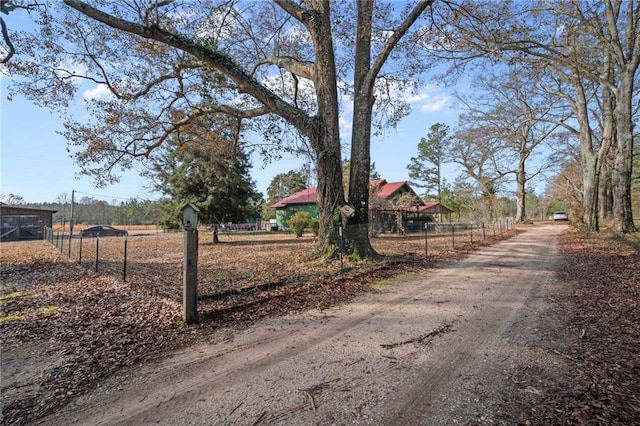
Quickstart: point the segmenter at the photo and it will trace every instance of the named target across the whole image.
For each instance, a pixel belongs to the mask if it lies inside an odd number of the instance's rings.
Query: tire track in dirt
[[[503,243],[493,249],[471,257],[477,263],[474,281],[483,282],[500,289],[498,297],[488,304],[488,309],[479,309],[477,314],[469,318],[458,328],[458,332],[434,349],[427,362],[420,366],[417,380],[405,383],[404,391],[398,394],[386,408],[386,414],[379,424],[453,424],[458,420],[466,422],[477,421],[490,417],[489,409],[480,402],[482,395],[473,395],[474,391],[481,394],[490,381],[504,380],[504,372],[514,351],[511,340],[522,338],[528,331],[511,327],[523,317],[523,307],[540,292],[540,287],[554,277],[554,270],[557,266],[557,227],[545,227],[536,234],[526,234]],[[471,407],[464,407],[463,397],[455,391],[466,388],[472,390],[471,394],[467,393],[466,398],[476,398]],[[473,412],[475,419],[471,419],[470,408]],[[535,323],[536,318],[531,318],[530,324]],[[490,389],[486,392],[490,395],[494,391]],[[462,265],[471,263],[462,261]]]
[[[439,424],[434,402],[446,412],[447,391],[460,385],[464,377],[494,373],[501,367],[487,360],[487,354],[503,356],[504,334],[536,287],[549,278],[555,238],[561,227],[545,226],[483,250],[453,265],[397,281],[378,293],[363,295],[348,305],[323,311],[266,320],[222,342],[189,348],[159,363],[142,368],[118,385],[114,380],[46,420],[42,424],[142,424],[155,422],[163,424],[293,424],[385,424],[410,423]],[[448,333],[435,337],[429,345],[410,343],[386,349],[381,345],[402,342],[420,337],[445,324],[453,325]]]
[[[92,424],[119,424],[123,422],[136,423],[140,421],[162,421],[165,412],[184,405],[184,401],[201,399],[205,392],[209,398],[215,398],[220,393],[225,393],[228,388],[243,382],[271,367],[276,366],[335,337],[352,329],[392,306],[404,304],[411,294],[402,294],[392,299],[374,304],[367,303],[367,310],[340,319],[319,313],[311,318],[289,318],[268,320],[229,342],[202,346],[185,351],[159,364],[143,368],[131,389],[125,389],[121,386],[107,391],[106,395],[90,395],[75,403],[71,408],[80,411],[73,416],[80,420],[84,412]],[[51,417],[61,421],[63,413]],[[323,326],[331,320],[331,327]],[[218,390],[212,389],[213,383]],[[74,419],[68,419],[72,424]],[[48,419],[41,423],[48,423]]]

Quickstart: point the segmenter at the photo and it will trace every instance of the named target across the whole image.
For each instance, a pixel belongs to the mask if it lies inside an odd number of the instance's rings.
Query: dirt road
[[[550,224],[532,228],[523,234],[481,250],[461,261],[418,275],[409,276],[381,284],[378,291],[363,295],[347,305],[328,310],[270,319],[237,333],[219,332],[211,343],[195,346],[123,376],[116,377],[39,424],[170,424],[225,425],[284,424],[288,425],[365,424],[460,424],[493,422],[501,388],[511,383],[510,371],[515,363],[531,362],[539,366],[557,367],[553,358],[534,351],[525,344],[544,308],[544,295],[552,285],[557,261],[557,236],[566,226]],[[523,392],[537,392],[533,387]]]

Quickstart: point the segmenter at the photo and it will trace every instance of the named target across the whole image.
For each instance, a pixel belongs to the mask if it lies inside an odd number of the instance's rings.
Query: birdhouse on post
[[[182,219],[183,229],[188,230],[197,229],[198,223],[198,214],[200,210],[197,207],[190,203],[187,203],[182,209]]]
[[[197,249],[198,245],[198,234],[197,230],[199,209],[192,204],[188,203],[182,209],[182,222],[184,230],[184,250],[183,273],[183,319],[186,324],[194,322],[197,318],[197,273],[198,253]]]

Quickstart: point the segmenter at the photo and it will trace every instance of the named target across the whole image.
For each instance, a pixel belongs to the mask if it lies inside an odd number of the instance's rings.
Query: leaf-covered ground
[[[178,303],[133,290],[112,276],[96,274],[66,258],[44,241],[17,243],[3,243],[0,274],[3,286],[0,325],[2,333],[2,382],[3,424],[22,424],[58,407],[101,379],[124,367],[133,366],[144,361],[148,356],[169,348],[184,339],[185,333],[176,320],[180,312]]]
[[[402,254],[387,257],[378,262],[347,263],[344,274],[340,274],[337,262],[324,263],[308,258],[309,241],[259,242],[248,245],[235,241],[214,247],[205,243],[200,247],[201,268],[238,278],[237,288],[248,282],[278,283],[235,295],[221,296],[219,287],[203,285],[199,305],[202,316],[200,323],[187,327],[181,325],[181,305],[177,297],[175,279],[167,279],[167,274],[179,276],[180,258],[166,246],[141,252],[126,284],[118,273],[95,272],[88,264],[80,265],[44,242],[4,243],[0,248],[0,278],[2,282],[0,325],[2,340],[2,424],[22,424],[50,413],[116,372],[121,372],[199,339],[209,339],[215,330],[243,327],[261,318],[343,303],[360,292],[369,290],[373,283],[396,275],[422,271],[438,262],[452,260],[464,255],[472,246],[457,244],[455,252],[444,247],[425,258],[422,238],[391,238],[376,241],[379,252]],[[547,378],[546,385],[554,391],[540,395],[505,394],[505,401],[511,401],[505,423],[561,424],[565,423],[628,424],[630,419],[638,419],[639,332],[638,301],[640,261],[637,240],[587,239],[569,235],[563,243],[566,266],[558,279],[567,283],[565,291],[551,300],[559,314],[548,319],[555,333],[570,330],[563,356],[576,366],[561,377]],[[492,243],[495,239],[489,238],[475,245]],[[273,275],[278,268],[283,275]],[[215,250],[216,256],[205,254]]]
[[[563,367],[554,370],[551,377],[545,371],[522,366],[512,379],[521,389],[528,385],[529,392],[515,390],[505,396],[504,418],[506,424],[560,425],[571,424],[610,425],[640,425],[640,235],[617,237],[605,232],[587,237],[573,231],[563,235],[560,251],[563,257],[563,265],[558,274],[559,292],[549,298],[550,308],[549,317],[544,319],[532,345],[554,353],[563,361]]]
[[[223,236],[221,244],[213,245],[202,237],[199,248],[199,323],[188,327],[182,325],[181,285],[182,243],[181,234],[151,234],[129,238],[127,281],[123,283],[121,261],[123,250],[123,238],[103,238],[99,242],[100,263],[96,273],[94,265],[96,239],[85,239],[80,252],[79,239],[73,239],[74,246],[62,246],[62,253],[45,241],[3,243],[0,247],[0,278],[2,285],[0,324],[2,342],[2,424],[22,424],[50,413],[118,371],[139,365],[198,339],[209,338],[214,330],[245,326],[261,318],[334,305],[371,288],[371,284],[397,274],[421,270],[439,261],[450,260],[461,256],[474,247],[459,240],[454,252],[445,239],[437,252],[434,238],[428,259],[415,254],[423,243],[422,237],[393,237],[376,239],[377,249],[386,254],[401,253],[375,262],[343,262],[344,272],[339,261],[326,262],[308,257],[313,245],[313,239],[295,239],[285,236],[258,236],[247,242],[238,237]],[[234,290],[256,284],[267,284],[236,294],[225,294],[225,290]],[[512,231],[496,238],[492,237],[474,245],[488,244],[511,235]]]

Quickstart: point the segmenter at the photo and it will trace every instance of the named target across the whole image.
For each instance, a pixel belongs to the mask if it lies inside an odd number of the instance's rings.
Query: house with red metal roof
[[[425,203],[411,187],[407,181],[389,182],[383,179],[370,181],[371,193],[376,196],[370,200],[370,208],[376,210],[409,212],[422,213],[449,213],[453,212],[437,202]],[[270,206],[276,210],[276,223],[279,228],[286,227],[286,220],[297,211],[307,211],[313,219],[318,217],[316,198],[316,188],[312,187],[295,193]]]
[[[316,199],[317,188],[311,187],[293,194],[272,205],[271,208],[276,209],[276,224],[279,229],[287,227],[286,222],[290,216],[299,211],[306,211],[310,214],[312,218],[318,218],[318,213]]]

